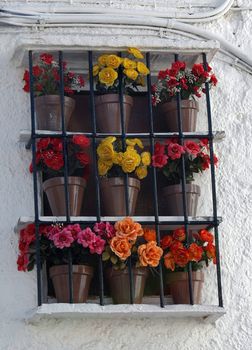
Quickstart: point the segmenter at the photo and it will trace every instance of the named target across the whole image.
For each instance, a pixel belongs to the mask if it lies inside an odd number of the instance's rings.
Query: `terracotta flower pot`
[[[172,272],[167,274],[166,282],[170,288],[170,292],[173,298],[174,304],[190,304],[189,284],[188,277],[188,272]],[[201,304],[201,299],[202,290],[204,279],[204,275],[202,271],[198,270],[199,271],[193,271],[192,274],[193,299],[194,304]]]
[[[183,216],[183,200],[182,187],[181,183],[176,185],[171,185],[166,187],[162,189],[162,207],[163,215],[174,216]],[[200,186],[193,184],[186,184],[186,190],[187,212],[187,216],[196,216],[197,211],[198,199],[200,195]]]
[[[44,191],[45,191],[52,211],[53,216],[66,216],[65,196],[64,181],[64,177],[55,177],[45,181],[42,186]],[[68,179],[69,203],[70,213],[71,216],[79,216],[81,211],[82,203],[86,186],[86,182],[83,178],[74,176],[70,176]]]
[[[197,114],[199,110],[199,106],[197,101],[192,100],[181,100],[181,109],[182,131],[185,132],[193,132],[196,130]],[[176,101],[171,101],[160,105],[160,112],[165,120],[168,131],[173,132],[178,132],[179,130],[178,124],[177,103]]]
[[[93,267],[88,266],[84,265],[72,265],[73,272],[72,276],[73,284],[73,303],[83,303],[87,300],[90,283],[93,276]],[[68,265],[57,265],[59,266],[54,266],[49,269],[50,278],[52,279],[53,284],[58,304],[59,303],[69,303],[69,284]]]
[[[106,95],[95,96],[95,107],[97,126],[100,132],[109,133],[122,133],[121,122],[121,116],[119,98],[119,94],[104,94]],[[125,131],[127,131],[133,104],[133,98],[127,95],[124,95],[123,98],[124,122],[125,122]]]
[[[126,214],[125,189],[124,180],[122,177],[115,177],[111,178],[101,178],[100,183],[101,197],[103,205],[103,215],[108,216],[125,216]],[[129,207],[129,215],[134,215],[136,206],[137,199],[140,188],[140,180],[130,177],[128,179]]]
[[[62,130],[61,115],[61,110],[60,95],[46,95],[40,96],[35,98],[35,104],[37,125],[37,129],[41,130],[45,130],[56,131]],[[64,108],[65,126],[66,131],[72,114],[75,107],[75,99],[65,96],[64,99]]]
[[[114,304],[130,304],[130,286],[128,268],[126,268],[123,270],[116,270],[112,268],[106,271],[106,276],[109,282],[109,286],[110,288],[111,294]],[[133,299],[135,304],[141,304],[144,292],[145,284],[148,274],[148,268],[132,268],[133,278],[133,285],[134,295]]]

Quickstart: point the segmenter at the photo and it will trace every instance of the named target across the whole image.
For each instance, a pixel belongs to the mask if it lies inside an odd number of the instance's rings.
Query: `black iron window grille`
[[[157,242],[160,246],[161,234],[160,229],[161,225],[180,225],[185,227],[187,244],[190,245],[190,238],[189,229],[190,225],[205,225],[209,228],[214,228],[216,251],[216,270],[219,306],[223,307],[220,264],[219,249],[219,235],[218,231],[219,221],[217,214],[217,207],[215,177],[213,143],[214,136],[212,128],[211,108],[209,90],[209,83],[205,84],[208,129],[207,133],[183,133],[182,129],[181,110],[181,97],[179,91],[176,96],[177,108],[177,114],[179,130],[175,135],[179,138],[179,142],[182,146],[186,139],[200,138],[209,139],[211,177],[212,201],[212,218],[204,221],[200,219],[188,217],[188,212],[185,188],[186,184],[185,161],[182,155],[182,178],[183,200],[183,215],[182,219],[172,221],[167,218],[160,221],[158,198],[158,184],[156,168],[152,167],[151,172],[153,207],[153,220],[147,222],[143,216],[141,223],[155,226],[157,237]],[[64,112],[64,85],[63,62],[63,51],[58,51],[58,59],[60,70],[60,92],[62,132],[57,132],[43,133],[39,130],[36,130],[34,97],[33,80],[33,52],[29,50],[30,93],[31,115],[31,139],[29,144],[32,148],[32,154],[34,197],[36,244],[37,288],[38,305],[42,305],[42,289],[39,226],[46,223],[51,224],[53,220],[46,222],[40,219],[39,210],[39,197],[38,178],[36,162],[36,142],[38,138],[51,137],[61,138],[63,142],[64,164],[64,178],[65,200],[66,213],[65,218],[62,222],[66,224],[77,223],[76,219],[73,222],[70,215],[69,202],[68,179],[68,158],[67,139],[73,135],[66,131]],[[98,222],[102,221],[99,179],[96,157],[97,144],[99,140],[113,134],[97,132],[96,116],[95,109],[95,96],[93,76],[93,54],[90,50],[88,53],[89,99],[89,103],[92,122],[92,132],[80,132],[91,139],[92,143],[93,160],[95,183],[95,199],[96,213],[94,222]],[[140,137],[149,141],[150,148],[152,155],[154,152],[154,143],[156,139],[166,139],[174,137],[175,133],[165,132],[155,132],[154,127],[154,120],[151,96],[151,75],[147,75],[147,91],[143,93],[147,96],[148,106],[148,115],[149,131],[141,133],[126,133],[124,125],[124,117],[122,79],[122,74],[119,74],[119,95],[121,119],[121,132],[120,137],[125,148],[125,137]],[[100,255],[98,264],[100,305],[104,305],[104,286],[103,263]],[[70,252],[68,257],[69,303],[73,303],[72,257]],[[159,272],[160,296],[160,306],[165,307],[162,264],[160,263],[158,268]],[[129,272],[130,300],[132,304],[134,299],[132,267],[130,258],[128,265]],[[190,298],[190,304],[194,305],[192,283],[192,272],[191,263],[189,263],[188,279]],[[125,182],[126,214],[129,215],[128,176],[125,174]],[[146,65],[151,70],[151,53],[146,52]],[[206,54],[202,52],[202,58],[205,70],[207,70],[207,63]],[[173,61],[178,61],[179,57],[175,53]],[[92,224],[81,219],[80,224]]]

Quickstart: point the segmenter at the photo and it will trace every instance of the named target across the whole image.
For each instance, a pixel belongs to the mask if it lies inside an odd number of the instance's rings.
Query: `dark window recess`
[[[186,231],[187,243],[190,244],[189,228],[191,224],[198,226],[207,224],[207,228],[214,228],[216,251],[216,269],[219,307],[223,306],[221,282],[218,236],[218,225],[215,178],[213,144],[213,137],[209,89],[208,83],[206,83],[206,105],[208,125],[207,135],[197,133],[197,138],[208,138],[209,142],[211,166],[212,219],[208,221],[201,221],[196,218],[190,221],[187,214],[187,208],[185,186],[186,182],[185,175],[185,163],[183,158],[182,162],[183,220],[167,221],[160,223],[159,202],[159,185],[156,169],[152,166],[147,180],[142,182],[141,192],[135,216],[152,216],[154,221],[140,221],[140,223],[151,225],[156,229],[158,245],[160,242],[162,225],[171,226],[177,225],[184,226]],[[92,161],[92,167],[90,179],[85,197],[85,201],[82,211],[83,215],[96,217],[95,223],[101,221],[102,211],[99,187],[99,179],[96,158],[96,148],[100,139],[110,134],[97,133],[95,112],[94,85],[92,73],[93,53],[90,51],[84,54],[88,56],[88,64],[90,91],[85,91],[78,93],[74,96],[77,107],[69,130],[83,133],[91,139]],[[151,101],[151,75],[147,75],[147,91],[139,92],[135,97],[133,114],[129,128],[129,135],[124,132],[124,117],[122,101],[123,97],[122,84],[122,77],[119,73],[119,92],[122,129],[121,137],[123,145],[127,136],[145,139],[148,144],[153,155],[155,139],[164,139],[174,137],[171,133],[165,133],[162,123],[155,117]],[[32,146],[33,163],[33,170],[34,199],[36,239],[37,283],[38,306],[42,304],[42,274],[40,266],[39,231],[39,226],[46,223],[40,220],[38,200],[39,193],[37,172],[35,160],[36,148],[36,139],[49,136],[36,131],[32,67],[33,67],[33,52],[29,51],[30,84],[31,124],[31,139],[27,147]],[[60,89],[62,133],[56,133],[50,132],[50,137],[59,137],[63,140],[64,158],[65,197],[66,205],[66,220],[61,222],[69,224],[72,222],[69,213],[68,176],[68,168],[67,139],[69,135],[66,131],[64,119],[63,51],[58,51],[58,58],[60,69]],[[98,274],[92,286],[93,292],[100,295],[100,304],[104,305],[104,288],[103,263],[100,255],[97,262]],[[196,138],[195,134],[186,135],[182,132],[181,111],[181,100],[180,93],[177,93],[177,113],[179,129],[178,136],[181,145],[186,138]],[[160,306],[165,307],[162,264],[158,267],[159,273]],[[68,260],[69,272],[69,284],[70,294],[69,302],[73,303],[72,264],[72,257],[70,251]],[[128,265],[129,273],[130,299],[133,304],[133,278],[130,258]],[[190,303],[194,305],[192,286],[192,269],[189,265],[189,280]],[[128,198],[128,177],[125,173],[126,212],[129,213]],[[44,199],[44,215],[51,215],[49,207]],[[146,64],[151,70],[150,63],[151,53],[146,52]],[[202,52],[202,59],[206,71],[207,69],[206,54]],[[82,226],[94,223],[80,221]],[[179,60],[177,53],[173,60]],[[49,283],[49,293],[51,288]]]

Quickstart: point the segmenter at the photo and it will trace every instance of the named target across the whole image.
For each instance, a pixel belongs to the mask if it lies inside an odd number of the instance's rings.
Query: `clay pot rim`
[[[196,100],[190,99],[182,99],[181,98],[180,103],[181,108],[189,108],[196,109],[198,112],[199,110],[199,104]],[[159,108],[163,109],[164,108],[170,110],[178,109],[177,108],[177,101],[167,101],[165,102],[160,104]]]
[[[101,180],[100,178],[101,186],[103,186],[109,183],[115,186],[120,186],[124,185],[124,178],[122,177],[102,177]],[[129,186],[134,187],[136,187],[139,191],[140,189],[141,183],[139,179],[132,177],[129,176],[128,178],[128,182]]]
[[[176,272],[168,272],[168,273],[166,277],[166,282],[169,284],[179,281],[188,281],[189,277],[188,276],[188,272],[178,271]],[[198,270],[196,271],[192,271],[192,280],[195,281],[200,281],[204,282],[204,273],[202,270]]]
[[[167,195],[172,194],[175,192],[178,193],[182,193],[182,184],[173,184],[175,185],[170,185],[163,187],[162,191]],[[186,192],[189,193],[195,193],[199,195],[201,194],[201,190],[200,186],[196,184],[191,184],[189,183],[185,185]]]
[[[125,275],[129,275],[129,272],[127,267],[122,270],[119,269],[117,270],[112,267],[106,269],[106,275],[107,277],[111,277],[120,275],[124,274]],[[133,276],[134,275],[143,276],[147,277],[149,273],[149,269],[146,267],[132,267]]]
[[[93,276],[94,272],[94,268],[91,266],[83,264],[73,264],[72,266],[73,274],[83,274]],[[51,266],[49,269],[49,273],[51,278],[52,278],[55,276],[64,274],[68,274],[68,265],[64,264],[60,265]]]
[[[111,93],[107,94],[95,95],[95,102],[96,104],[113,103],[119,103],[120,98],[119,95],[119,94],[114,93]],[[133,97],[125,94],[123,96],[123,103],[126,103],[131,105],[132,107],[134,101]]]
[[[60,100],[61,98],[61,96],[60,95],[52,94],[47,94],[49,95],[36,96],[35,99],[39,103],[45,99],[50,101],[46,101],[49,102],[50,102],[51,99],[53,103],[54,102],[56,101],[54,100]],[[75,99],[71,98],[73,97],[65,96],[64,94],[64,102],[75,104]]]
[[[64,176],[57,176],[59,177],[55,177],[45,180],[42,185],[44,190],[46,190],[51,187],[55,186],[64,185]],[[84,178],[77,176],[69,176],[68,179],[68,185],[77,185],[81,186],[86,187],[87,182]]]

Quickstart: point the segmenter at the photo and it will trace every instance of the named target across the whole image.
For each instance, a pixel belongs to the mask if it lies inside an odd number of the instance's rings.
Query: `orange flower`
[[[143,228],[144,234],[144,239],[147,241],[156,241],[156,231],[154,229],[150,229],[146,228],[144,230]]]
[[[185,230],[184,228],[180,228],[173,231],[173,238],[176,240],[183,242],[185,240],[186,236]]]
[[[175,252],[179,249],[183,249],[184,246],[183,245],[180,241],[172,241],[170,246],[170,250],[173,252]]]
[[[131,217],[127,217],[122,220],[117,222],[116,222],[115,226],[116,234],[117,237],[126,238],[131,241],[135,241],[136,240],[138,236],[142,236],[144,233],[142,227],[139,223],[134,222]]]
[[[200,239],[205,242],[212,243],[213,243],[214,239],[213,234],[210,232],[204,229],[202,230],[200,230],[199,235],[200,235]]]
[[[204,249],[206,252],[209,259],[213,258],[211,259],[213,259],[213,263],[216,264],[216,253],[215,246],[211,243],[207,243],[209,244],[205,247],[204,248]]]
[[[176,264],[181,267],[185,267],[186,265],[189,261],[189,254],[188,250],[183,247],[173,252],[175,264]]]
[[[169,248],[171,245],[173,240],[172,237],[173,236],[167,235],[163,237],[161,241],[161,247],[164,249]]]
[[[164,264],[166,268],[171,270],[174,271],[175,269],[175,263],[173,255],[170,251],[169,253],[167,253],[164,257]]]
[[[131,255],[131,245],[127,238],[121,238],[116,236],[112,238],[112,239],[110,242],[110,247],[113,252],[122,260],[124,261],[125,260]]]
[[[159,247],[158,247],[156,242],[155,241],[151,241],[146,244],[143,244],[138,247],[138,252],[140,264],[142,266],[149,266],[154,267],[158,266],[160,260],[163,253],[163,250]]]
[[[203,251],[202,247],[198,246],[196,243],[192,243],[189,247],[188,249],[189,255],[189,259],[192,261],[196,261],[196,262],[200,261],[200,260],[202,257]]]

